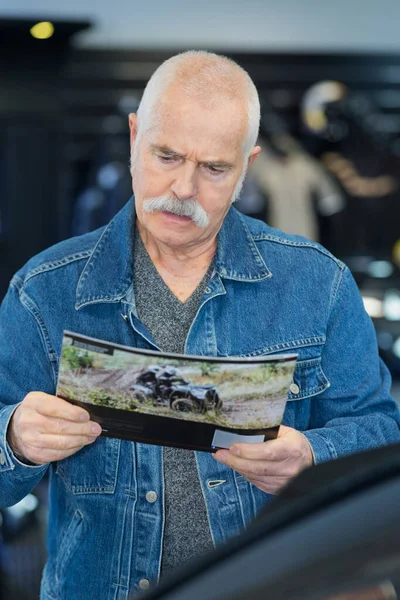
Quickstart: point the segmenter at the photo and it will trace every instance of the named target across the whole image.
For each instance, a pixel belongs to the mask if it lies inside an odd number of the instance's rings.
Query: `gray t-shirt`
[[[165,521],[161,570],[162,574],[211,549],[213,545],[204,498],[198,476],[196,461],[194,451],[164,447],[163,456],[165,499]],[[192,295],[183,303],[174,296],[159,274],[149,256],[136,229],[134,260],[134,285],[136,305],[138,316],[163,352],[183,353],[187,334],[198,310],[203,293],[212,273],[212,265]]]

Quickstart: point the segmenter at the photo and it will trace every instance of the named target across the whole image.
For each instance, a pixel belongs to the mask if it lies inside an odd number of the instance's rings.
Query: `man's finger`
[[[100,425],[92,420],[84,423],[51,417],[47,417],[45,421],[45,429],[41,432],[45,434],[68,435],[77,435],[96,436],[101,434],[102,429]]]
[[[279,438],[284,436],[290,433],[291,432],[296,431],[296,430],[290,427],[284,425],[280,425],[277,437]]]
[[[285,460],[291,456],[290,448],[287,442],[283,437],[279,439],[271,440],[259,443],[235,443],[230,448],[230,452],[236,456],[250,460],[256,460],[281,461]]]
[[[68,451],[79,448],[96,440],[98,436],[78,435],[66,435],[62,436],[58,435],[47,434],[39,436],[40,438],[27,441],[27,445],[30,449],[41,450],[52,450],[61,452]]]
[[[26,440],[31,434],[40,442],[42,435],[77,435],[96,436],[101,434],[102,430],[101,426],[97,423],[93,421],[88,421],[87,423],[75,422],[53,417],[41,417],[41,421],[38,421],[38,426],[34,429],[28,422],[24,424],[25,438]]]
[[[226,450],[219,450],[212,456],[217,460],[237,471],[247,478],[253,477],[257,477],[273,476],[277,474],[281,475],[285,475],[284,471],[282,467],[282,463],[275,461],[257,460],[238,457]]]
[[[29,396],[29,406],[35,410],[41,415],[46,416],[55,417],[75,422],[84,422],[90,420],[90,415],[87,411],[64,400],[55,396],[39,392],[35,392],[28,395],[26,398],[27,400]]]

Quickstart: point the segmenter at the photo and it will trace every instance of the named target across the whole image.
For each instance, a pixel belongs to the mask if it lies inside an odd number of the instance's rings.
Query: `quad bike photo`
[[[151,366],[138,375],[135,382],[130,389],[135,393],[135,398],[141,402],[150,400],[158,404],[168,405],[173,410],[184,412],[191,412],[200,414],[204,414],[209,410],[221,411],[222,406],[222,401],[219,396],[215,386],[209,384],[205,385],[196,385],[183,378],[177,369],[173,367]]]

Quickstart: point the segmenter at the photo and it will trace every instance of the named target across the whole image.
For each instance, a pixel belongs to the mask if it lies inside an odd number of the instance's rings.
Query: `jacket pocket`
[[[299,400],[311,397],[321,393],[330,387],[330,383],[322,369],[321,364],[321,357],[297,361],[292,383],[290,386],[288,397],[288,401],[292,401]]]
[[[71,516],[69,521],[61,535],[60,542],[58,547],[56,560],[47,561],[43,574],[41,586],[41,597],[48,598],[51,600],[60,600],[63,596],[62,589],[66,579],[71,576],[68,570],[68,566],[73,556],[78,549],[81,542],[85,536],[86,523],[83,514],[78,508]]]
[[[77,509],[74,514],[62,537],[57,557],[56,572],[55,576],[57,584],[62,580],[63,576],[66,572],[68,564],[84,536],[84,520],[83,515],[80,510]]]
[[[75,454],[57,463],[56,472],[61,478],[68,489],[74,494],[94,494],[92,493],[112,494],[115,492],[118,470],[121,440],[117,439],[100,437],[93,443],[84,447]]]

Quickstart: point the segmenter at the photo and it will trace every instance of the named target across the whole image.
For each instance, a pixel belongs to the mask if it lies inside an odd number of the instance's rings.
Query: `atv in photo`
[[[203,385],[192,384],[188,380],[184,379],[176,368],[170,367],[151,366],[136,377],[136,381],[130,388],[135,394],[136,400],[143,401],[151,400],[156,404],[168,405],[173,410],[184,412],[193,412],[203,414],[212,409],[219,411],[222,407],[222,402],[214,385]]]

